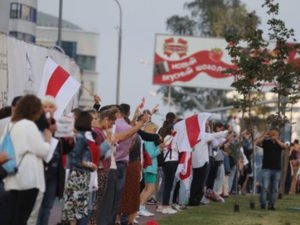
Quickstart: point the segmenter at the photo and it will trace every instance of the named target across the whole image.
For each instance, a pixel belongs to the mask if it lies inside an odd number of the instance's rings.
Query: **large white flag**
[[[176,173],[176,176],[181,180],[182,180],[187,190],[189,190],[190,186],[192,165],[192,149],[201,139],[201,132],[205,132],[205,124],[207,120],[212,114],[206,113],[199,113],[201,114],[196,114],[185,119],[175,124],[174,129],[176,133],[172,142],[172,148],[177,148],[180,153],[181,151],[179,162]]]
[[[40,98],[44,98],[45,96],[49,95],[54,97],[57,105],[57,109],[54,115],[55,118],[57,119],[61,117],[68,104],[71,100],[74,95],[79,91],[81,84],[75,79],[66,71],[60,66],[56,64],[53,60],[48,57],[45,64],[43,72],[43,76],[38,95]]]

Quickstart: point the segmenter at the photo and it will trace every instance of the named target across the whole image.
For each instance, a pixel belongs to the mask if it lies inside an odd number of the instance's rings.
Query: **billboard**
[[[222,89],[232,89],[231,85],[234,80],[234,76],[222,73],[229,68],[236,68],[231,62],[231,59],[226,49],[227,43],[225,39],[193,37],[187,36],[178,36],[157,34],[155,42],[154,70],[153,75],[153,84],[158,85],[168,85],[192,87],[198,87]]]

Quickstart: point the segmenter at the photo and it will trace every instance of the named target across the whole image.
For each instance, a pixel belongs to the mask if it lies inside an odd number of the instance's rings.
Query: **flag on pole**
[[[180,153],[179,163],[177,168],[176,175],[180,180],[182,180],[187,190],[191,189],[190,188],[192,164],[192,149],[201,139],[201,131],[205,132],[205,124],[207,120],[211,114],[207,113],[199,113],[201,114],[196,114],[181,121],[175,124],[174,129],[176,133],[172,142],[172,148],[177,148]]]
[[[79,91],[81,84],[75,79],[66,71],[62,67],[57,64],[51,59],[48,56],[44,67],[42,80],[38,94],[38,97],[43,98],[48,95],[53,96],[55,99],[57,105],[57,109],[54,115],[56,119],[60,118],[62,116],[63,112],[74,95]]]

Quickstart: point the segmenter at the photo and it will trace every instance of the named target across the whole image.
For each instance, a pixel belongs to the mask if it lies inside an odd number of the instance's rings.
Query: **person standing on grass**
[[[269,194],[269,198],[268,207],[269,210],[275,210],[275,204],[278,192],[281,172],[281,151],[288,149],[286,144],[279,140],[278,131],[272,130],[267,133],[263,133],[255,142],[255,144],[263,148],[263,152],[262,179],[262,189],[260,193],[260,206],[262,209],[266,209],[267,194]]]
[[[204,193],[204,189],[207,179],[209,172],[209,143],[216,139],[220,139],[225,138],[229,131],[220,131],[212,133],[209,133],[210,128],[209,127],[209,122],[206,122],[206,131],[201,136],[201,141],[195,145],[195,149],[192,154],[193,177],[191,184],[191,191],[189,199],[189,206],[196,206],[200,205],[200,201],[202,200]]]

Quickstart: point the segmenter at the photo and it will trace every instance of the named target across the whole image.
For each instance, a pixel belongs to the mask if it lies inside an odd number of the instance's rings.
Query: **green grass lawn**
[[[291,196],[284,196],[284,198],[276,202],[276,211],[261,210],[259,206],[258,196],[255,200],[255,209],[250,209],[250,196],[244,196],[238,197],[238,200],[240,208],[240,212],[234,212],[233,208],[235,201],[235,197],[226,198],[226,203],[217,203],[213,202],[208,205],[196,207],[177,213],[176,215],[167,217],[159,221],[159,225],[199,225],[197,224],[206,225],[276,225],[300,225],[300,199],[300,195],[293,195]],[[299,209],[290,209],[295,207]]]

